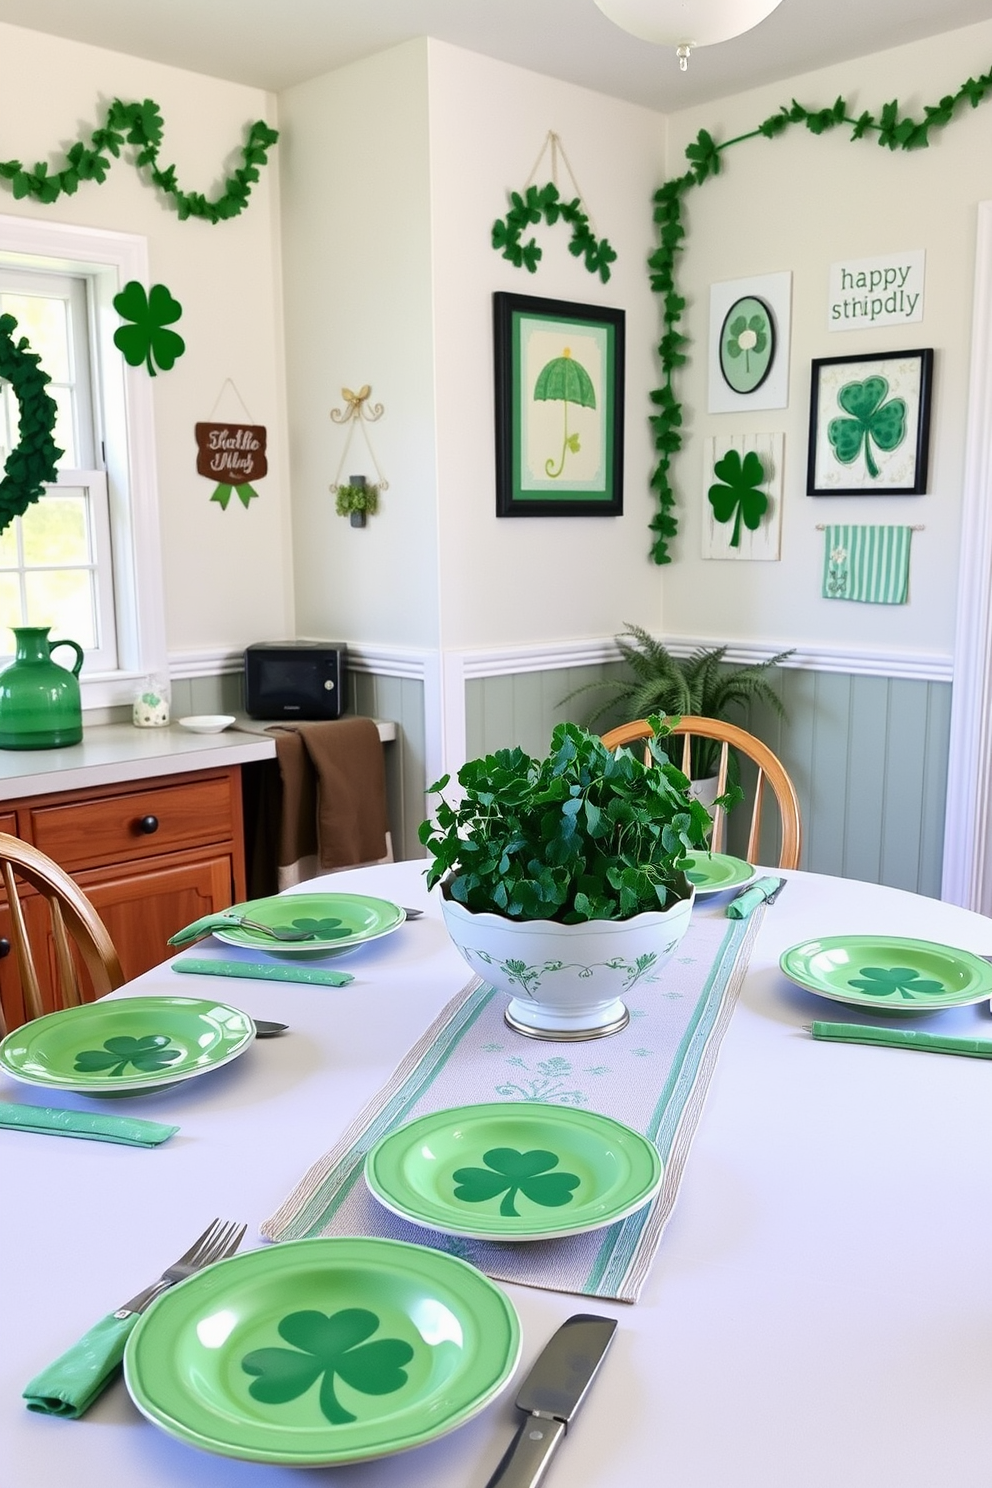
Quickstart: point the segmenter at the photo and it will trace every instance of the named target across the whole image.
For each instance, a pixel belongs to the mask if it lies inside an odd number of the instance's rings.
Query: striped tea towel
[[[824,530],[825,546],[822,595],[827,599],[839,599],[880,604],[905,604],[908,599],[910,548],[912,530],[910,526],[879,526],[827,525]]]

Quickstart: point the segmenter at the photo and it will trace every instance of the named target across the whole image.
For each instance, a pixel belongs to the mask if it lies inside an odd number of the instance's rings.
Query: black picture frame
[[[619,309],[498,292],[493,295],[495,381],[496,516],[617,516],[623,513],[623,471],[625,312]],[[561,414],[550,405],[561,404]]]
[[[921,495],[927,491],[930,424],[934,349],[913,349],[816,359],[812,361],[807,484],[807,495]]]

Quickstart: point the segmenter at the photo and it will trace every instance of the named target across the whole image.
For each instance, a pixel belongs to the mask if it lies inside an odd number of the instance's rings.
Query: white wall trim
[[[170,678],[174,680],[195,678],[242,672],[244,668],[244,650],[232,651],[225,648],[188,652],[170,651],[168,655],[168,667]]]
[[[782,665],[791,669],[950,683],[953,672],[953,657],[936,653],[914,653],[851,648],[801,647]],[[461,652],[465,678],[475,678],[570,668],[619,661],[620,654],[612,637],[525,647],[471,650]],[[767,659],[788,648],[787,641],[780,644],[737,643],[727,647],[727,662],[745,664]],[[719,646],[722,642],[712,637],[659,636],[676,656],[685,656],[698,648]]]
[[[942,899],[989,914],[990,910],[990,776],[989,753],[992,742],[992,601],[989,576],[992,569],[992,506],[988,497],[992,486],[992,201],[979,203],[978,212],[969,404],[966,440],[956,635],[957,664],[951,711],[942,890]]]

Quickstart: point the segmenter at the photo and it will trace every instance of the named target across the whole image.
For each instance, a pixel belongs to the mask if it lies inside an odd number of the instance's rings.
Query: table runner
[[[513,1033],[502,1019],[508,999],[475,976],[446,1007],[332,1149],[313,1165],[276,1213],[261,1225],[262,1236],[275,1241],[317,1236],[383,1236],[424,1244],[462,1257],[496,1279],[629,1302],[636,1301],[674,1205],[687,1153],[764,911],[763,905],[745,921],[729,920],[721,902],[698,906],[676,955],[650,983],[642,982],[626,996],[632,1020],[623,1031],[606,1039],[580,1042],[534,1041]],[[365,1155],[384,1135],[420,1115],[459,1105],[494,1101],[547,1103],[587,1108],[618,1119],[654,1140],[665,1166],[662,1186],[653,1201],[626,1219],[590,1233],[537,1242],[489,1242],[456,1237],[408,1223],[383,1208],[370,1193],[362,1177]]]

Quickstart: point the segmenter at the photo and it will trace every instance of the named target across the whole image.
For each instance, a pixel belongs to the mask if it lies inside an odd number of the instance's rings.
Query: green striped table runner
[[[502,1020],[507,998],[475,978],[451,1001],[337,1143],[308,1172],[260,1232],[274,1242],[313,1236],[366,1235],[404,1239],[459,1255],[498,1280],[635,1302],[674,1206],[690,1142],[695,1131],[720,1046],[746,972],[752,945],[765,911],[763,906],[744,921],[728,920],[722,901],[696,907],[688,932],[676,955],[652,983],[639,983],[627,999],[632,1019],[624,1031],[600,1041],[559,1043],[528,1040],[512,1032]],[[665,1164],[664,1184],[655,1199],[634,1215],[593,1233],[531,1243],[488,1242],[450,1236],[409,1224],[381,1207],[364,1185],[364,1157],[382,1136],[415,1117],[448,1107],[492,1101],[541,1102],[592,1109],[624,1122],[654,1140]]]

